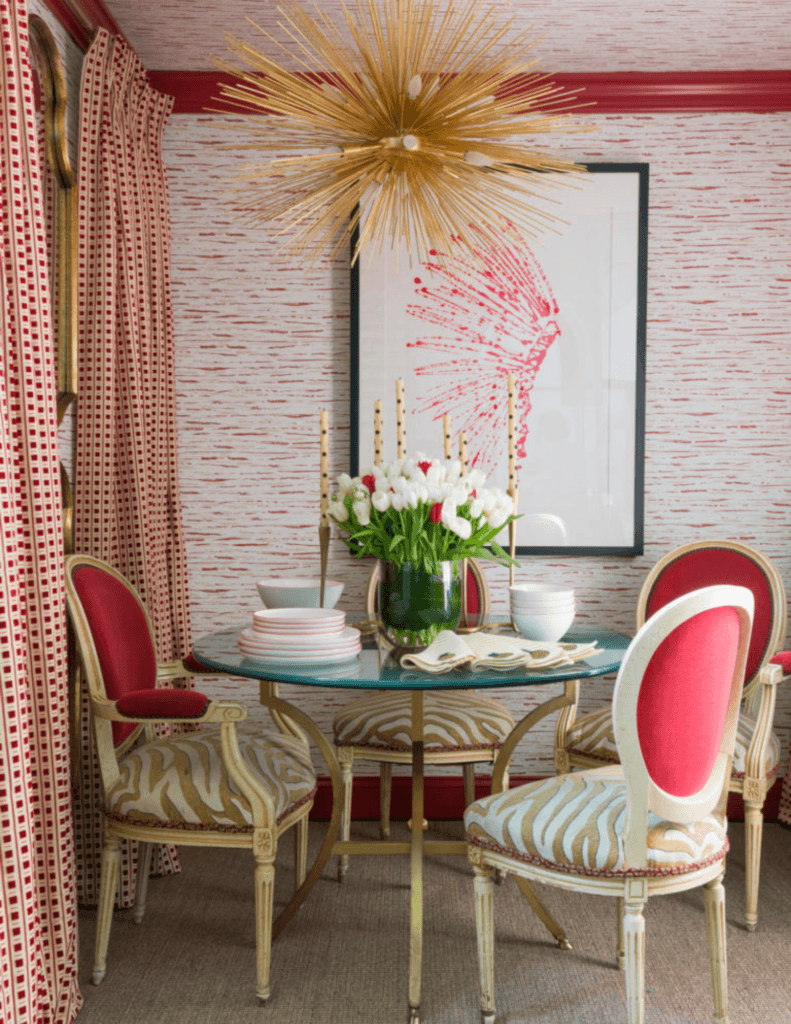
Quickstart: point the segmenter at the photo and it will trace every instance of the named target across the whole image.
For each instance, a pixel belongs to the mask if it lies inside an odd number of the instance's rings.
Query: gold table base
[[[467,855],[467,843],[462,840],[425,840],[423,828],[412,828],[410,841],[376,840],[338,840],[341,820],[341,775],[334,749],[320,730],[303,712],[278,697],[276,683],[261,681],[261,700],[281,729],[295,735],[306,733],[316,742],[329,770],[333,797],[332,814],[322,846],[305,881],[273,924],[273,938],[284,928],[320,877],[330,855],[410,855],[410,943],[408,1024],[420,1024],[420,1010],[423,942],[423,855]],[[565,683],[565,693],[538,706],[517,724],[499,753],[492,773],[492,793],[502,790],[504,773],[517,744],[536,723],[548,715],[574,703],[578,679]],[[421,822],[424,818],[424,690],[412,690],[411,697],[412,775],[412,822]],[[516,878],[517,884],[533,910],[555,939],[559,948],[570,950],[571,946],[563,928],[552,916],[527,880]]]

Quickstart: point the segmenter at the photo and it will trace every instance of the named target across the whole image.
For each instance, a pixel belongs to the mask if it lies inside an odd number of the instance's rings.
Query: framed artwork
[[[404,381],[406,452],[437,456],[443,453],[443,416],[450,415],[456,452],[460,430],[466,434],[468,461],[485,471],[488,484],[508,489],[507,377],[515,375],[517,412],[515,429],[519,511],[516,535],[517,554],[634,555],[642,553],[648,198],[647,163],[587,164],[588,173],[556,191],[557,228],[530,245],[512,224],[503,220],[503,246],[496,254],[475,259],[464,249],[417,263],[406,252],[364,253],[352,271],[351,362],[351,466],[355,474],[372,465],[374,403],[382,401],[384,461],[396,458],[395,383]]]

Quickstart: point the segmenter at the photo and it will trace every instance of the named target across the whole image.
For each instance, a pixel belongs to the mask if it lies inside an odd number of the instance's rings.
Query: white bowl
[[[561,587],[552,584],[534,583],[521,583],[508,587],[512,598],[558,600],[562,598],[574,600],[575,588]]]
[[[283,578],[281,579],[267,579],[257,582],[257,588],[261,599],[268,608],[318,608],[320,596],[320,578]],[[324,608],[331,608],[336,605],[344,588],[344,582],[326,579],[325,583]]]
[[[566,611],[554,613],[524,615],[512,610],[512,619],[519,632],[528,639],[547,642],[555,642],[561,639],[573,623],[576,611],[572,608]]]
[[[526,612],[532,612],[547,613],[560,611],[575,607],[575,603],[574,599],[549,602],[520,601],[512,598],[510,607],[519,611]]]

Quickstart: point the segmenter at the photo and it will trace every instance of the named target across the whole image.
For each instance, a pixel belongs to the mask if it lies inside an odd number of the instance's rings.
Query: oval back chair
[[[722,881],[728,844],[725,811],[740,701],[755,600],[746,587],[716,586],[699,589],[670,601],[641,627],[626,653],[617,678],[613,701],[614,729],[620,764],[558,775],[482,799],[466,809],[464,823],[473,871],[484,1024],[494,1023],[494,930],[492,874],[496,870],[514,874],[518,882],[540,882],[572,890],[617,898],[619,906],[619,964],[625,967],[628,1024],[644,1024],[644,906],[648,898],[704,886],[707,924],[716,1021],[727,1022],[724,889]]]
[[[393,764],[412,764],[411,738],[407,724],[410,719],[410,694],[406,691],[377,691],[354,700],[335,716],[333,725],[334,737],[343,782],[343,810],[340,838],[347,841],[350,833],[353,765],[355,760],[372,760],[380,763],[380,835],[389,838]],[[425,764],[463,765],[465,806],[475,799],[474,764],[493,762],[515,723],[510,711],[499,700],[468,690],[426,692],[424,710]],[[489,609],[489,593],[485,577],[475,560],[467,559],[467,610],[485,618]],[[372,616],[377,612],[378,564],[371,573],[366,590],[366,612]],[[339,860],[338,877],[342,880],[348,868],[348,856],[342,855]]]
[[[715,540],[692,543],[671,551],[653,567],[640,591],[635,620],[638,631],[652,614],[680,595],[705,585],[730,584],[746,586],[755,597],[755,615],[747,663],[743,713],[739,717],[730,785],[731,791],[743,795],[745,812],[746,874],[746,926],[751,931],[756,927],[763,812],[766,794],[778,772],[781,752],[779,740],[772,730],[777,684],[784,676],[780,668],[769,663],[777,656],[786,630],[786,599],[782,580],[775,565],[751,545],[730,541]],[[610,706],[576,718],[576,707],[562,711],[556,733],[555,766],[561,773],[573,767],[593,767],[619,761]]]
[[[190,669],[191,659],[158,666],[152,625],[138,593],[121,574],[99,559],[77,554],[66,557],[66,600],[90,701],[103,791],[103,848],[93,981],[98,986],[104,976],[118,876],[121,840],[141,843],[134,920],[141,921],[144,911],[152,842],[245,848],[253,851],[255,876],[257,997],[264,1003],[270,994],[270,952],[273,918],[274,862],[279,835],[297,825],[297,887],[305,877],[308,816],[317,786],[307,743],[295,736],[236,727],[248,714],[242,704],[212,700],[197,691],[159,687],[160,682],[198,674]],[[158,737],[158,725],[200,724],[200,731]]]

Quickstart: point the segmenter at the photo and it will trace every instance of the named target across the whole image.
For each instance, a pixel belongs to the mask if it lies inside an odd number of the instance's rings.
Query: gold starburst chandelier
[[[264,53],[234,36],[225,35],[238,63],[216,59],[217,67],[236,76],[233,84],[221,86],[222,99],[251,118],[244,128],[250,141],[242,148],[297,155],[277,156],[248,168],[236,178],[234,204],[255,224],[274,222],[285,239],[281,250],[306,265],[356,239],[353,261],[369,246],[397,248],[404,241],[409,254],[448,253],[452,240],[468,248],[495,250],[503,216],[534,238],[555,220],[546,203],[559,175],[584,169],[576,163],[508,139],[557,131],[587,130],[569,119],[577,97],[534,70],[537,60],[529,56],[536,43],[528,30],[511,37],[512,18],[498,26],[497,8],[468,0],[359,0],[353,10],[342,5],[346,23],[339,28],[316,6],[311,16],[296,5],[278,8],[288,44],[253,25],[299,69],[287,70]]]

